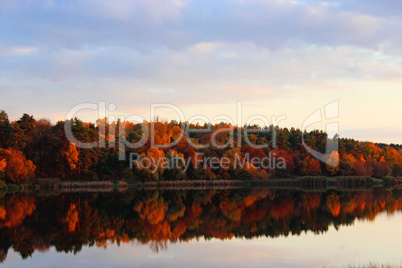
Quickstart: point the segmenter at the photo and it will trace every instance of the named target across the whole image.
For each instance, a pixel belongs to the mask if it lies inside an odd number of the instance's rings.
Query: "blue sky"
[[[402,26],[402,1],[390,1],[385,4],[379,1],[190,1],[16,1],[0,0],[0,109],[5,109],[13,121],[25,113],[33,114],[37,118],[47,118],[54,122],[62,120],[71,108],[79,103],[104,101],[116,105],[115,115],[138,114],[149,120],[151,103],[171,103],[180,108],[187,118],[197,114],[205,115],[212,123],[215,116],[224,114],[236,119],[237,100],[242,102],[243,123],[248,117],[258,114],[268,117],[287,115],[278,125],[299,128],[307,117],[316,110],[335,100],[339,100],[339,124],[341,136],[371,141],[402,143],[402,128],[400,116],[402,112],[402,37],[399,33]],[[175,112],[161,109],[157,112],[164,119],[177,119]],[[96,113],[84,111],[76,115],[86,120],[94,122]],[[314,127],[325,128],[325,122]]]

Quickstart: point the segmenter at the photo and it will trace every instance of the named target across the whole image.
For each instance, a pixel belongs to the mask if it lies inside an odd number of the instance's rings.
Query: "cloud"
[[[11,57],[20,56],[29,55],[35,52],[38,49],[35,47],[9,47],[1,46],[0,44],[0,57]]]
[[[323,2],[302,3],[295,1],[218,1],[161,1],[82,1],[66,2],[62,1],[46,2],[25,2],[3,5],[4,10],[3,23],[21,33],[20,41],[48,47],[63,48],[81,48],[85,46],[106,46],[110,44],[151,51],[160,47],[182,50],[201,44],[205,45],[222,42],[235,42],[251,43],[274,50],[290,43],[300,42],[328,46],[342,46],[349,45],[367,48],[375,48],[385,42],[400,45],[400,39],[389,32],[401,27],[401,16],[395,16],[388,18],[375,12],[365,13],[356,8],[357,4],[351,5],[346,2],[335,2],[336,5]],[[5,36],[6,39],[15,39],[13,31],[8,31]],[[375,1],[369,4],[376,6]]]
[[[179,51],[163,48],[148,54],[137,50],[120,47],[88,48],[80,50],[62,49],[52,53],[44,51],[26,61],[2,61],[0,67],[3,71],[2,85],[10,90],[16,90],[20,88],[34,92],[46,91],[55,95],[63,93],[71,95],[61,99],[65,102],[69,99],[76,102],[84,101],[92,98],[113,99],[125,99],[118,102],[129,100],[133,106],[156,101],[173,101],[180,105],[189,105],[205,103],[230,103],[239,100],[257,101],[264,95],[270,98],[285,99],[306,88],[319,91],[334,91],[347,88],[347,82],[394,78],[400,76],[402,69],[394,64],[394,58],[375,54],[370,50],[363,50],[347,47],[338,48],[310,46],[290,46],[274,51],[257,46],[251,43],[198,43],[185,51]],[[28,86],[25,81],[35,81],[34,85]]]
[[[219,42],[200,42],[202,43],[198,43],[193,46],[188,49],[196,53],[199,53],[210,54],[214,52],[220,47],[221,47],[221,43]]]
[[[216,113],[222,113],[222,108],[239,100],[262,106],[286,107],[292,114],[299,102],[308,107],[320,101],[314,97],[320,94],[322,101],[330,101],[334,98],[343,98],[362,110],[362,114],[373,113],[363,101],[370,83],[388,92],[397,90],[402,70],[402,38],[398,34],[402,25],[402,16],[398,11],[401,4],[395,1],[383,5],[375,1],[333,1],[329,2],[315,1],[262,0],[244,1],[195,1],[79,1],[0,1],[0,79],[1,107],[13,113],[14,119],[24,112],[57,118],[77,103],[103,100],[116,103],[124,112],[143,111],[151,102],[169,102],[185,107],[205,107]],[[387,108],[385,95],[370,88],[378,110]],[[394,116],[389,119],[389,125],[399,120]],[[40,108],[45,103],[48,110]],[[402,112],[398,105],[395,112]],[[345,119],[351,128],[352,122]]]
[[[187,1],[181,0],[168,0],[140,1],[118,0],[117,1],[105,0],[100,1],[94,0],[82,0],[70,6],[70,10],[76,13],[88,15],[95,17],[116,19],[119,20],[128,21],[133,18],[140,16],[147,16],[153,21],[157,23],[176,18],[180,14],[180,10],[185,7]]]

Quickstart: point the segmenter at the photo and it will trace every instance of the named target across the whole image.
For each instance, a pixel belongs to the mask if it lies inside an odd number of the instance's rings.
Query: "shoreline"
[[[366,176],[359,177],[355,176],[347,177],[307,176],[303,177],[274,179],[262,181],[240,180],[182,180],[141,182],[135,181],[71,181],[60,181],[57,179],[38,179],[32,182],[19,185],[9,185],[9,187],[0,191],[7,193],[30,192],[58,192],[62,193],[77,192],[124,192],[130,190],[180,190],[235,189],[265,187],[274,189],[293,190],[313,190],[317,191],[336,190],[368,190],[379,187],[381,188],[400,189],[402,186],[401,180],[395,180],[391,183],[384,180]]]

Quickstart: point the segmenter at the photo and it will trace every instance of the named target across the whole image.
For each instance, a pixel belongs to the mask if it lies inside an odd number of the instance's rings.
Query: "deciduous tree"
[[[79,159],[79,154],[76,148],[75,144],[70,142],[68,147],[67,151],[63,152],[63,154],[68,163],[71,170],[74,170]]]
[[[17,183],[25,182],[34,178],[34,172],[36,167],[32,161],[26,159],[24,155],[19,151],[11,148],[9,149],[0,149],[0,159],[6,159],[7,166],[5,168],[6,176],[5,174],[6,179],[12,182]]]
[[[7,165],[6,159],[2,159],[4,160],[0,160],[0,171],[1,173],[4,169],[5,171],[5,169]]]
[[[339,169],[339,154],[337,151],[333,151],[328,157],[327,159],[327,163],[326,168],[329,174],[331,175],[335,175],[338,173]]]

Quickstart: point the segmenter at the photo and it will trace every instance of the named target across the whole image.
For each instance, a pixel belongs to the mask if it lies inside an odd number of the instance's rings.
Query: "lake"
[[[342,191],[295,191],[264,188],[248,188],[244,189],[222,190],[132,190],[124,192],[100,193],[61,193],[53,192],[6,195],[0,198],[0,259],[2,265],[16,267],[67,267],[84,265],[88,267],[124,267],[128,266],[147,267],[161,266],[170,267],[184,266],[203,267],[342,267],[349,265],[366,265],[372,263],[402,265],[401,243],[402,231],[402,191],[397,189],[390,190],[380,189],[361,191],[348,190]]]

